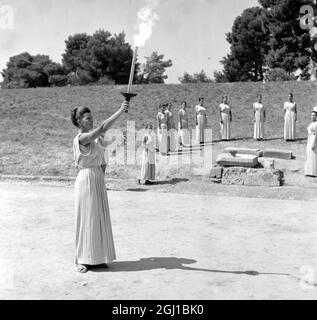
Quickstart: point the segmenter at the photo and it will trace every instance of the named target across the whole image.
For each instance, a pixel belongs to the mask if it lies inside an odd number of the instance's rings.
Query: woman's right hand
[[[122,104],[120,109],[123,111],[128,111],[129,107],[129,102],[128,101],[124,101]]]

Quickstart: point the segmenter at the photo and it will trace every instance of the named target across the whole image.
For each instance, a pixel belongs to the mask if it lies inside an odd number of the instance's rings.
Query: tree
[[[231,46],[230,49],[230,54],[223,58],[221,62],[224,67],[221,77],[222,81],[225,79],[230,82],[239,81],[263,81],[265,69],[265,56],[268,50],[267,43],[269,38],[269,34],[263,30],[262,9],[258,7],[253,7],[243,11],[242,15],[237,17],[234,22],[231,32],[226,35],[227,39]]]
[[[219,71],[215,71],[214,74],[214,78],[216,83],[224,83],[229,82],[225,74],[224,73],[224,72]]]
[[[59,64],[54,63],[48,56],[44,55],[37,55],[33,56],[27,52],[17,55],[10,58],[7,64],[7,68],[2,71],[3,81],[2,88],[20,88],[43,87],[47,87],[54,84],[57,80],[59,76],[65,76],[65,71],[63,67]]]
[[[133,53],[130,45],[125,42],[125,35],[123,32],[117,35],[112,36],[110,32],[102,30],[98,30],[91,36],[84,34],[76,34],[69,37],[66,41],[66,49],[63,55],[63,64],[70,74],[70,81],[74,84],[86,84],[99,81],[102,79],[111,79],[117,84],[124,84],[128,82],[130,71]],[[137,73],[139,65],[137,63],[135,73]]]
[[[65,68],[60,64],[59,63],[51,62],[52,63],[48,64],[44,67],[44,72],[47,74],[48,78],[48,82],[50,86],[63,86],[67,84],[68,83],[67,72]]]
[[[268,42],[269,50],[266,56],[266,63],[270,69],[281,68],[290,74],[299,69],[302,70],[301,76],[305,78],[306,70],[312,57],[312,44],[309,33],[300,26],[300,10],[302,6],[307,5],[314,6],[314,2],[305,0],[259,0],[259,1],[263,8],[263,26],[265,31],[269,33],[270,36]]]
[[[204,70],[203,69],[198,73],[194,73],[194,75],[191,75],[186,72],[184,73],[183,77],[180,77],[179,80],[182,83],[211,83],[212,81],[206,74]]]
[[[265,76],[265,80],[268,81],[292,81],[297,80],[297,78],[294,74],[286,72],[284,69],[280,68],[269,69]]]
[[[141,73],[137,76],[136,81],[136,83],[142,83],[146,84],[153,83],[164,83],[164,80],[168,78],[168,76],[164,74],[167,68],[172,66],[172,60],[168,60],[164,61],[164,56],[162,53],[161,55],[157,52],[153,52],[150,57],[146,57],[146,62]]]

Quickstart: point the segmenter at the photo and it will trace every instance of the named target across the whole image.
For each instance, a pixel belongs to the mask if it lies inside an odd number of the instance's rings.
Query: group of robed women
[[[116,255],[112,230],[107,193],[104,181],[106,162],[104,157],[106,145],[104,141],[104,135],[121,115],[128,109],[130,103],[126,101],[121,104],[121,108],[109,118],[101,123],[97,128],[93,129],[93,118],[90,110],[85,107],[73,108],[71,115],[71,121],[78,129],[78,133],[73,141],[73,150],[76,167],[79,171],[75,181],[74,192],[76,231],[76,265],[79,272],[84,273],[93,267],[100,265],[106,269],[109,263],[116,259]],[[155,156],[156,140],[152,125],[147,125],[143,143],[144,149],[141,176],[147,183],[155,177]],[[317,127],[317,107],[311,112],[311,123],[308,127],[308,137],[306,153],[305,175],[317,177],[317,149],[316,145]],[[173,142],[165,129],[174,128],[174,122],[170,105],[163,105],[158,116],[160,145],[163,137],[168,142],[164,142],[164,152],[173,147]],[[295,141],[295,126],[297,118],[297,107],[291,93],[288,100],[284,105],[285,112],[284,133],[284,139],[288,141]],[[254,138],[260,140],[264,138],[265,109],[262,104],[262,98],[259,94],[258,101],[253,105],[254,111]],[[219,107],[222,138],[226,140],[230,139],[230,123],[233,119],[227,96],[223,96],[223,101]],[[178,128],[180,140],[183,145],[189,144],[188,119],[186,108],[186,102],[183,102],[178,114]],[[204,99],[200,97],[199,102],[195,109],[197,136],[199,142],[204,142],[204,133],[203,129],[207,124],[206,110],[203,105]]]
[[[157,116],[157,133],[159,150],[162,154],[166,154],[170,151],[175,151],[178,143],[182,146],[191,146],[187,107],[187,103],[182,101],[181,108],[178,113],[178,133],[176,129],[171,103],[167,104],[160,104]],[[284,139],[287,141],[295,141],[296,137],[297,105],[291,92],[289,98],[284,104]],[[231,124],[233,120],[232,113],[232,109],[228,101],[228,95],[223,95],[222,102],[219,107],[220,136],[222,140],[227,141],[231,140]],[[264,130],[266,118],[266,110],[262,102],[262,95],[257,95],[257,101],[253,104],[254,122],[254,139],[260,141],[264,139]],[[206,140],[205,131],[207,127],[207,111],[204,105],[204,97],[199,97],[199,103],[195,108],[196,140],[199,144],[204,144]]]

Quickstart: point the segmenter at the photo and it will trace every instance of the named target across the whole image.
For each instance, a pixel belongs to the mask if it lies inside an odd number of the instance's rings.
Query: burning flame
[[[142,7],[138,13],[138,34],[134,36],[134,45],[137,47],[144,46],[145,42],[151,37],[152,33],[152,29],[155,23],[159,18],[160,17],[156,14],[155,10],[158,5],[159,0],[145,0],[146,4]]]

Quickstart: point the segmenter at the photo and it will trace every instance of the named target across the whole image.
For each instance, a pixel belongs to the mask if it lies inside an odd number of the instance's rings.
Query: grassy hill
[[[75,172],[73,167],[72,148],[72,141],[77,131],[70,123],[69,118],[70,110],[75,106],[87,106],[92,110],[96,125],[109,116],[118,109],[122,101],[121,91],[125,91],[127,86],[89,86],[85,87],[44,88],[16,90],[0,90],[0,135],[1,139],[0,152],[0,174],[61,175],[74,176]],[[307,126],[310,120],[310,112],[317,103],[316,91],[317,87],[317,82],[283,82],[279,83],[243,83],[221,84],[158,85],[136,86],[132,89],[139,95],[132,101],[129,114],[122,117],[115,126],[125,129],[127,120],[135,120],[137,129],[141,128],[144,122],[150,120],[155,124],[155,120],[158,104],[164,102],[172,102],[176,113],[182,100],[186,100],[189,106],[192,129],[194,125],[194,108],[200,95],[205,97],[205,105],[208,110],[208,126],[214,130],[214,139],[219,139],[219,115],[218,106],[224,93],[228,94],[233,110],[233,118],[232,133],[234,138],[245,138],[252,137],[253,129],[253,116],[252,105],[258,93],[263,93],[263,102],[267,109],[266,138],[271,140],[274,148],[274,141],[283,137],[283,104],[287,99],[289,92],[293,92],[298,105],[298,137],[305,138]]]

